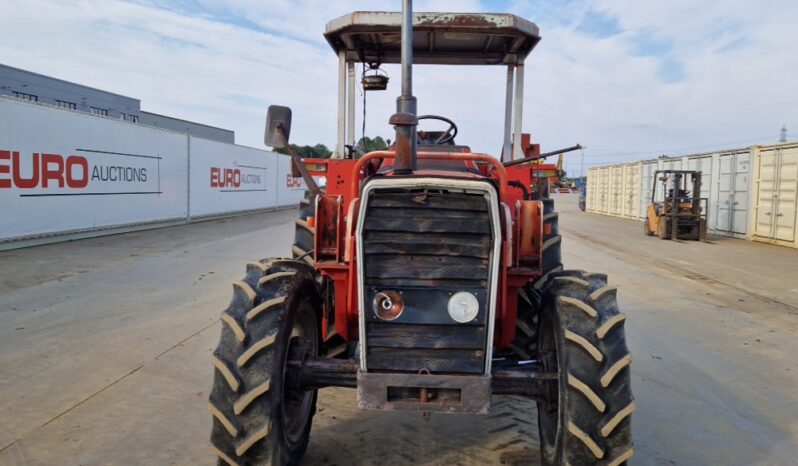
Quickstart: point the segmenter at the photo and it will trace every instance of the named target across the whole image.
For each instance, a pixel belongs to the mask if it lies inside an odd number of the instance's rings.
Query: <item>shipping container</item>
[[[587,180],[587,189],[586,210],[589,212],[604,214],[609,214],[609,197],[610,190],[609,179],[610,167],[598,167],[588,169]]]
[[[717,198],[713,193],[713,189],[716,185],[713,175],[717,171],[713,169],[715,154],[700,154],[693,156],[688,156],[683,163],[683,169],[688,170],[697,171],[701,172],[700,198],[707,200],[701,204],[702,208],[706,211],[708,223],[708,229],[712,232],[713,226],[711,223],[714,219],[712,212],[713,199]]]
[[[659,159],[660,164],[659,165],[659,170],[683,170],[682,165],[683,159],[686,159],[686,157],[682,158],[663,158]]]
[[[658,161],[643,161],[641,169],[641,184],[640,219],[644,219],[647,214],[647,209],[652,197],[654,186],[654,174],[658,169]]]
[[[611,167],[606,167],[600,171],[600,190],[601,188],[600,197],[601,203],[599,207],[601,211],[607,214],[610,214],[611,199],[612,195],[611,193],[613,188],[610,182],[611,180]]]
[[[750,148],[734,151],[724,152],[717,155],[715,165],[717,169],[715,196],[710,206],[710,222],[709,227],[712,232],[718,234],[742,237],[746,237],[748,232],[749,193],[751,189],[750,163],[751,159]]]
[[[608,196],[609,198],[608,213],[614,216],[621,216],[622,208],[623,187],[624,175],[623,166],[617,165],[609,166],[609,175]]]
[[[597,186],[597,174],[600,169],[596,168],[590,168],[587,173],[586,186],[586,210],[589,212],[597,212],[597,195],[598,191]]]
[[[700,196],[707,200],[701,206],[706,209],[709,233],[793,247],[798,247],[798,148],[798,142],[779,144],[735,149],[671,158],[663,157],[653,160],[589,168],[587,175],[587,211],[601,214],[641,220],[645,218],[653,189],[657,190],[656,199],[662,198],[662,183],[653,176],[659,170],[683,170],[700,171],[702,175]]]
[[[798,143],[755,147],[754,152],[755,179],[754,198],[752,209],[752,239],[787,246],[798,247],[796,239],[796,219],[798,215]]]
[[[596,197],[595,212],[605,214],[609,214],[609,210],[610,200],[609,202],[610,192],[609,175],[610,171],[610,167],[602,167],[597,169],[596,170]]]
[[[641,169],[642,163],[638,163],[628,164],[623,166],[623,179],[624,177],[621,216],[628,218],[636,219],[641,217],[640,210],[641,184]]]

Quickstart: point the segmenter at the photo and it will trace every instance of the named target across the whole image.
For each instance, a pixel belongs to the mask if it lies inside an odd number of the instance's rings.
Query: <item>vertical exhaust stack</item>
[[[394,164],[394,174],[412,174],[416,168],[416,133],[417,121],[416,99],[412,94],[413,37],[413,15],[412,0],[403,0],[401,38],[402,95],[397,99],[397,113],[391,116],[389,123],[395,126],[396,132],[396,156]]]

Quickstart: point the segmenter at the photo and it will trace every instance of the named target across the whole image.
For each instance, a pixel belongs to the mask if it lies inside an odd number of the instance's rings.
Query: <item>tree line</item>
[[[299,154],[303,158],[330,158],[333,152],[324,144],[320,143],[315,145],[304,145],[290,144],[291,148]],[[364,154],[369,152],[387,149],[391,143],[391,139],[383,139],[380,135],[373,138],[367,137],[362,138],[356,143],[355,150],[356,153]],[[284,154],[289,154],[287,147],[273,151]]]

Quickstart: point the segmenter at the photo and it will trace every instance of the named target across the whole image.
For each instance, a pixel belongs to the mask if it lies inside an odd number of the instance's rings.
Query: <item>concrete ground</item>
[[[212,373],[208,358],[219,336],[218,314],[229,301],[232,281],[241,277],[246,261],[288,252],[294,212],[282,211],[191,225],[0,253],[0,465],[109,465],[214,464],[215,459],[207,445],[210,422],[206,401]],[[669,242],[643,236],[641,223],[578,212],[573,196],[559,195],[566,266],[609,273],[611,284],[618,285],[621,308],[628,315],[627,335],[633,355],[633,386],[638,408],[632,419],[636,453],[633,465],[765,465],[798,464],[798,282],[798,250],[722,238],[703,243]],[[428,423],[415,414],[360,412],[355,407],[355,392],[344,389],[323,389],[304,465],[397,464],[450,465],[538,465],[535,404],[513,397],[499,397],[490,416],[478,417],[434,415]]]

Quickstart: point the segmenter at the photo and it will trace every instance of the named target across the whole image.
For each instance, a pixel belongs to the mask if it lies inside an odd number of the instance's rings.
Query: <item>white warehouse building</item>
[[[141,100],[110,92],[5,65],[0,63],[0,94],[30,102],[50,105],[69,110],[91,114],[164,129],[186,133],[194,136],[231,144],[235,143],[235,135],[233,131],[204,124],[149,112],[141,110]]]

